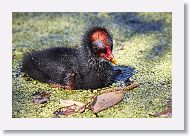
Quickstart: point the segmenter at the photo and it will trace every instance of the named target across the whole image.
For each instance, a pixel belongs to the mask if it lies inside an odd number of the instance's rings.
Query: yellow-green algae
[[[171,13],[150,13],[152,12],[144,13],[145,12],[137,13],[129,12],[131,13],[13,13],[13,24],[12,30],[13,34],[12,45],[12,53],[13,57],[12,66],[13,70],[12,73],[12,118],[49,118],[54,117],[53,112],[59,108],[59,99],[69,99],[87,103],[96,91],[86,90],[78,90],[68,91],[61,89],[50,88],[49,85],[32,79],[26,80],[20,71],[22,60],[24,54],[33,50],[41,50],[47,48],[58,46],[77,47],[81,42],[81,36],[87,27],[93,24],[97,24],[108,27],[113,35],[114,43],[114,49],[113,53],[117,60],[119,65],[130,66],[134,69],[134,73],[130,80],[140,83],[140,86],[132,91],[126,93],[126,96],[123,101],[116,105],[99,113],[98,112],[98,117],[104,118],[150,118],[149,114],[151,114],[165,110],[168,106],[167,104],[172,98],[172,45],[171,41],[172,35],[172,17]],[[47,103],[39,105],[32,102],[33,97],[32,94],[40,91],[51,91],[53,95]],[[59,117],[90,118],[96,118],[97,116],[88,109],[86,109],[84,113],[80,113],[67,116],[63,115]]]

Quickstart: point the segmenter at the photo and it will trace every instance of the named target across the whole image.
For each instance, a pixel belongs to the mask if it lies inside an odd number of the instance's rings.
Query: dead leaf
[[[50,98],[52,93],[50,92],[44,91],[42,92],[37,92],[32,95],[32,96],[36,97],[33,99],[33,103],[39,104],[43,104],[47,102]]]
[[[60,108],[54,112],[54,114],[59,115],[69,115],[71,114],[84,112],[85,108],[85,104],[83,103],[71,100],[62,100],[61,98],[60,103],[61,108]]]
[[[42,104],[46,103],[49,99],[45,97],[46,98],[35,98],[33,99],[33,103],[40,104]]]
[[[108,108],[118,103],[122,100],[123,100],[125,92],[123,90],[119,90],[119,91],[110,92],[99,95],[95,97],[94,98],[92,104],[91,103],[90,107],[94,114],[95,113],[96,113]]]
[[[148,114],[155,117],[172,117],[172,108],[169,108],[165,110],[160,112],[157,112],[153,114]]]

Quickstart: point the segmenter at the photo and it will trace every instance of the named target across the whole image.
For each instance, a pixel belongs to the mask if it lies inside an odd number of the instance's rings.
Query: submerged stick
[[[126,89],[124,90],[129,91],[133,89],[138,87],[140,85],[137,83],[132,83],[124,88]]]

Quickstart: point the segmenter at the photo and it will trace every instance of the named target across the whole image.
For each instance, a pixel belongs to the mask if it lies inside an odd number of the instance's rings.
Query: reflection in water
[[[134,68],[133,68],[129,66],[114,66],[113,69],[115,70],[119,70],[117,69],[121,70],[121,74],[117,75],[115,78],[115,82],[122,81],[124,81],[126,85],[130,83],[130,82],[129,78],[133,76],[134,74]]]

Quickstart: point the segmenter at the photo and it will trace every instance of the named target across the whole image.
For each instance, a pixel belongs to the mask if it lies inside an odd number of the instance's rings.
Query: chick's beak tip
[[[112,58],[111,61],[113,64],[117,65],[117,62],[115,58]]]

